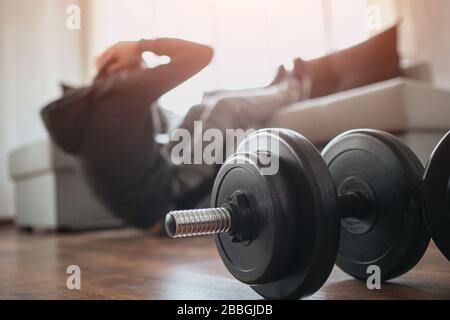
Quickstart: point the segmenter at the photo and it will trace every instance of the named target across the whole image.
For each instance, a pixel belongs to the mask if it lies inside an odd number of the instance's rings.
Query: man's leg
[[[297,80],[290,79],[284,82],[268,88],[252,91],[248,91],[238,96],[230,96],[219,99],[215,105],[211,107],[204,105],[204,112],[200,118],[203,131],[197,136],[192,135],[191,139],[192,145],[185,149],[192,154],[184,155],[184,159],[193,159],[195,153],[202,155],[202,164],[184,163],[177,166],[176,171],[176,184],[175,188],[177,196],[186,198],[186,193],[198,197],[197,189],[200,193],[204,192],[203,197],[207,197],[209,193],[204,191],[205,180],[212,186],[212,182],[218,167],[222,163],[225,154],[218,156],[216,165],[206,164],[203,158],[204,148],[211,142],[203,141],[203,132],[209,129],[218,129],[227,142],[227,130],[231,129],[233,130],[240,129],[244,130],[261,128],[273,115],[276,111],[285,106],[300,100],[302,89]],[[228,152],[234,152],[234,150],[225,150]],[[250,93],[256,93],[251,96]]]
[[[218,129],[225,133],[225,129],[241,129],[246,130],[251,128],[256,129],[264,125],[273,115],[277,111],[283,107],[289,105],[302,99],[302,88],[298,80],[292,78],[288,78],[284,81],[271,87],[256,90],[246,91],[242,94],[238,94],[234,96],[226,96],[218,100],[216,104],[211,108],[205,117],[204,124],[204,129],[213,128]]]

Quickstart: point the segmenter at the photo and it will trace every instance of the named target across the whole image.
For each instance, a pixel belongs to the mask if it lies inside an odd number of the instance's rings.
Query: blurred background
[[[190,106],[200,101],[204,91],[226,88],[238,89],[267,85],[273,77],[279,64],[288,64],[294,56],[310,59],[353,45],[397,22],[401,21],[400,50],[403,59],[424,60],[432,67],[435,85],[450,88],[450,42],[445,40],[450,29],[450,0],[213,0],[0,0],[0,219],[12,217],[15,211],[12,184],[9,177],[7,158],[12,149],[46,138],[46,133],[39,117],[40,108],[60,95],[60,81],[77,86],[89,84],[95,74],[94,59],[116,41],[161,37],[178,37],[211,45],[216,53],[213,63],[198,75],[162,98],[162,105],[179,114],[184,114]],[[68,20],[80,16],[79,28]],[[148,61],[154,64],[154,57],[146,55]]]

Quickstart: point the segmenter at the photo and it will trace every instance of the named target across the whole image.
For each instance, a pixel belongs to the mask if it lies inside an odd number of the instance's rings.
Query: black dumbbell
[[[426,199],[426,220],[434,241],[446,258],[450,261],[450,131],[436,147],[428,163],[424,178]]]
[[[324,150],[322,154],[304,137],[290,130],[267,129],[255,132],[242,141],[236,153],[227,160],[218,173],[212,192],[212,209],[177,211],[169,213],[166,218],[166,229],[169,236],[176,237],[215,234],[215,241],[222,260],[232,275],[242,282],[248,284],[263,297],[273,299],[297,299],[313,294],[322,286],[329,276],[335,262],[342,270],[356,278],[363,280],[368,278],[367,267],[377,265],[380,269],[383,282],[401,275],[413,268],[423,255],[428,245],[430,238],[424,219],[424,210],[422,186],[423,167],[411,150],[391,134],[372,130],[358,130],[345,133],[333,140]],[[260,155],[276,156],[279,162],[279,170],[273,175],[261,175],[261,167],[257,160]]]

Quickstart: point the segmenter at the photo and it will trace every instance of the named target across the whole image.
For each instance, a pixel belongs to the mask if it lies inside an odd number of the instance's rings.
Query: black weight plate
[[[236,154],[227,160],[219,172],[212,193],[212,206],[219,206],[233,193],[238,190],[246,191],[257,219],[256,238],[248,243],[234,243],[229,235],[224,234],[216,236],[216,244],[221,257],[228,270],[238,279],[251,285],[254,290],[265,298],[274,299],[297,299],[310,295],[319,289],[329,276],[336,258],[339,238],[339,222],[336,195],[333,182],[327,168],[318,151],[304,137],[290,130],[266,129],[252,134],[241,143]],[[247,156],[269,152],[279,159],[279,170],[273,175],[261,175],[260,166]],[[235,163],[238,158],[241,163]]]
[[[394,136],[384,132],[373,130],[355,130],[340,135],[329,144],[322,153],[332,175],[339,195],[358,190],[371,200],[371,207],[362,218],[342,218],[341,223],[341,236],[337,264],[343,271],[361,280],[368,279],[367,268],[372,265],[380,267],[382,282],[404,274],[416,265],[426,251],[430,238],[423,216],[424,209],[422,183],[423,168],[420,162],[410,149]]]
[[[450,131],[442,140],[435,149],[427,166],[424,179],[425,183],[426,204],[426,219],[434,241],[446,258],[450,261]]]

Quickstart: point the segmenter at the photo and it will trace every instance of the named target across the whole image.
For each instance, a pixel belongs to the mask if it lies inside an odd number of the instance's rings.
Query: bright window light
[[[135,0],[131,2],[126,0],[96,0],[91,2],[91,24],[90,55],[92,60],[108,47],[118,41],[160,37],[176,37],[211,45],[215,50],[215,58],[211,65],[199,74],[182,85],[165,95],[161,100],[163,106],[182,115],[192,106],[200,102],[204,91],[223,89],[237,89],[264,86],[271,82],[279,64],[288,64],[295,57],[310,59],[326,54],[330,48],[337,49],[349,46],[367,38],[366,17],[366,0],[325,0],[319,1],[301,0]],[[146,54],[147,59],[153,63],[167,63],[167,59],[159,60]],[[331,17],[323,16],[326,10],[332,13]],[[324,19],[330,19],[328,31]]]

